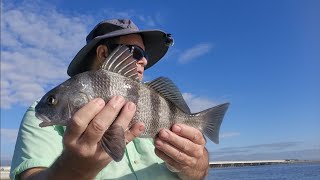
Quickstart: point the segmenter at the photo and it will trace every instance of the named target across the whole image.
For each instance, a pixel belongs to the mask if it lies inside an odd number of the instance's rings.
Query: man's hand
[[[171,131],[167,129],[163,129],[159,132],[159,136],[155,140],[155,145],[156,147],[155,152],[160,158],[164,160],[170,170],[178,172],[179,177],[183,179],[204,179],[208,172],[209,163],[208,160],[208,153],[205,147],[206,142],[201,132],[195,128],[182,124],[175,124],[171,129]]]
[[[51,167],[39,173],[38,171],[28,175],[32,179],[41,179],[45,177],[45,179],[92,179],[108,164],[112,161],[112,158],[105,152],[101,146],[100,141],[103,135],[108,129],[112,123],[116,123],[123,127],[123,129],[127,129],[129,123],[134,115],[136,108],[135,104],[131,102],[126,102],[124,98],[120,96],[115,96],[106,104],[102,99],[98,98],[91,101],[75,113],[67,126],[63,141],[64,149],[61,155]],[[144,123],[135,123],[131,129],[125,132],[126,141],[129,142],[142,133],[144,129]],[[29,174],[27,173],[23,173],[22,177]]]

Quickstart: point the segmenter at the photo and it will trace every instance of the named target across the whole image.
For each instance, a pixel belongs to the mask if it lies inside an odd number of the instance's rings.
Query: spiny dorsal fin
[[[107,57],[103,63],[100,68],[101,69],[116,73],[122,75],[126,77],[131,78],[137,81],[139,81],[137,68],[136,65],[136,60],[132,58],[132,53],[128,47],[124,45],[119,45],[115,50],[111,52],[109,56]]]
[[[174,83],[169,79],[165,77],[160,77],[150,82],[146,82],[145,84],[149,87],[153,89],[159,93],[165,98],[172,102],[173,103],[180,109],[184,112],[188,114],[191,114],[190,110],[183,97],[180,91]]]

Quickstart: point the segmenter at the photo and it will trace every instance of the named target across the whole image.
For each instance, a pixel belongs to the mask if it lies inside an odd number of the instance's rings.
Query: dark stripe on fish
[[[152,113],[153,121],[154,124],[153,125],[154,127],[158,127],[153,129],[154,131],[158,131],[158,129],[157,128],[161,126],[159,126],[160,122],[160,114],[159,114],[161,109],[160,104],[160,96],[159,96],[154,93],[150,93],[151,105],[153,107],[150,107]]]
[[[175,123],[175,121],[177,118],[177,112],[178,112],[176,107],[171,103],[170,102],[169,109],[170,107],[169,116],[169,122],[171,126]]]
[[[130,79],[124,79],[124,84],[129,87],[127,88],[126,89],[126,96],[128,99],[128,100],[132,102],[138,106],[138,104],[140,96],[139,92],[140,88],[140,86],[136,86],[136,82],[132,82],[134,81]],[[129,122],[129,127],[130,127],[135,123],[138,121],[135,117],[134,117],[130,123]],[[137,106],[137,111],[139,111],[138,107]],[[138,113],[140,112],[135,112]]]

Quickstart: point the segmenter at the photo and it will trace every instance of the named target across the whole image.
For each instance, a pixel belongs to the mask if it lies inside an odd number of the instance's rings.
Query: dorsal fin
[[[147,85],[147,86],[153,89],[162,95],[162,96],[170,101],[178,107],[179,109],[188,114],[191,114],[190,110],[183,97],[180,91],[177,87],[169,78],[164,77],[160,77],[152,81],[144,83]]]
[[[136,64],[136,60],[132,57],[132,53],[128,47],[124,45],[119,45],[115,50],[111,52],[109,56],[107,57],[103,63],[100,68],[101,69],[116,73],[132,79],[138,81],[139,81],[137,68]]]

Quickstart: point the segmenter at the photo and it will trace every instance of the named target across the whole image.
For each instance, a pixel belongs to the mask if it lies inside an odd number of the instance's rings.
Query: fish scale
[[[117,95],[121,95],[128,101],[138,104],[137,109],[137,113],[134,115],[132,124],[137,121],[145,123],[146,127],[144,133],[141,135],[144,137],[154,137],[157,133],[160,128],[170,128],[172,124],[176,122],[180,122],[188,125],[193,121],[188,121],[189,117],[183,115],[183,113],[175,106],[173,104],[157,94],[156,92],[140,83],[135,82],[115,73],[100,70],[96,72],[88,72],[88,78],[83,78],[91,82],[90,87],[97,90],[89,100],[99,97],[104,99],[105,101],[109,101],[113,96]],[[175,117],[175,121],[170,121],[170,114]],[[139,92],[139,93],[131,94],[127,92]],[[142,92],[142,95],[135,96],[135,94],[138,94]],[[154,121],[150,121],[151,118]],[[84,82],[80,82],[83,84]]]
[[[127,101],[131,101],[137,105],[137,109],[132,120],[129,125],[130,128],[135,122],[139,121],[145,123],[145,130],[141,137],[153,138],[159,131],[159,129],[164,128],[170,129],[174,123],[182,123],[193,127],[201,131],[211,140],[217,144],[219,141],[219,130],[225,113],[230,103],[224,103],[197,113],[192,114],[189,108],[183,98],[181,93],[171,80],[167,78],[160,77],[150,82],[144,83],[137,81],[138,77],[137,75],[136,64],[129,49],[124,46],[120,46],[111,54],[105,62],[112,62],[114,66],[103,64],[101,69],[83,72],[72,77],[48,92],[43,96],[35,108],[37,118],[44,121],[38,125],[42,127],[53,125],[67,125],[67,122],[71,119],[72,115],[91,100],[98,97],[108,101],[114,96],[119,95],[123,96]],[[124,129],[117,124],[113,123],[105,133],[100,141],[103,148],[115,161],[120,161],[124,155],[125,147],[125,142]],[[113,66],[116,69],[106,69]],[[120,68],[123,73],[118,73]]]

